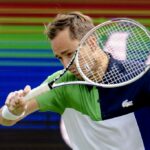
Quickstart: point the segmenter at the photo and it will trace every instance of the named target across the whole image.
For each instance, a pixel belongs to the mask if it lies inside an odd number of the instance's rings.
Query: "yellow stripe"
[[[47,23],[52,21],[55,18],[36,18],[20,17],[9,17],[5,18],[1,17],[0,19],[0,23],[38,23],[42,25],[40,26],[44,26],[44,22],[45,23],[47,24]],[[20,29],[12,30],[10,29],[9,31],[1,30],[0,31],[1,33],[12,32],[12,33],[15,32],[29,33],[33,32],[31,33],[38,33],[42,31],[40,30],[28,30],[30,29],[22,30],[22,28],[20,32]],[[144,24],[150,24],[150,20],[149,18],[141,19],[143,18],[140,18],[136,19],[136,20]],[[98,23],[103,22],[107,20],[107,18],[93,18],[94,22],[94,23]],[[2,26],[3,25],[0,25],[0,30]]]

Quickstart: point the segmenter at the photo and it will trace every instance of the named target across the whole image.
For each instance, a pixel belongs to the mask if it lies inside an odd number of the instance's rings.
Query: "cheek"
[[[66,58],[65,58],[61,60],[61,62],[65,68],[69,65],[70,61],[70,59]]]

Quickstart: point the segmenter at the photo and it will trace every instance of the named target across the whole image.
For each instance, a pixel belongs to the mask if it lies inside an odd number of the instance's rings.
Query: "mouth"
[[[81,75],[79,73],[76,69],[72,69],[74,70],[70,70],[71,73],[75,75],[78,79],[82,79]]]
[[[70,72],[76,76],[78,76],[80,74],[76,71],[71,71],[70,69]]]

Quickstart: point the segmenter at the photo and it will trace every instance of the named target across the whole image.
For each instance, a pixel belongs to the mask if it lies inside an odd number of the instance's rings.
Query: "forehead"
[[[58,33],[56,37],[52,40],[51,41],[52,47],[54,47],[55,48],[65,44],[65,42],[67,42],[72,39],[70,37],[70,32],[68,28],[67,28],[63,30]]]
[[[51,41],[52,48],[54,52],[55,53],[59,53],[61,51],[72,49],[76,49],[77,46],[79,42],[77,41],[79,40],[75,40],[70,37],[70,32],[68,28],[65,29],[59,32],[57,36],[52,40]]]

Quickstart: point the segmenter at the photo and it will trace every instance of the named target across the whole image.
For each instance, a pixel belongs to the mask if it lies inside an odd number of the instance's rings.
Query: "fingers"
[[[12,92],[8,95],[6,100],[5,103],[8,107],[10,105],[10,101],[13,101],[18,94],[17,95],[17,91],[13,91],[15,92]]]
[[[14,112],[15,114],[19,114],[24,111],[25,111],[26,105],[24,100],[24,96],[30,92],[31,88],[30,86],[26,86],[23,90],[20,90],[12,92],[8,95],[6,101],[5,100],[5,105],[7,105],[7,106],[11,112]]]
[[[28,84],[24,89],[23,93],[24,95],[24,96],[30,92],[31,90],[31,88]]]
[[[16,94],[14,98],[12,98],[10,102],[11,106],[16,108],[21,107],[25,104],[24,103],[23,97],[22,97],[17,94]]]

